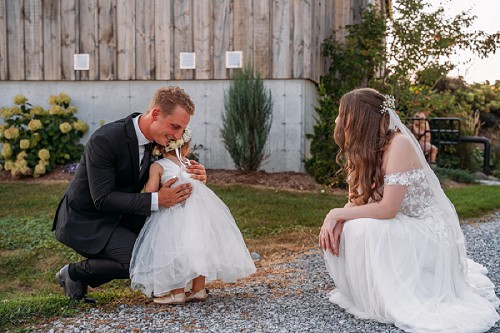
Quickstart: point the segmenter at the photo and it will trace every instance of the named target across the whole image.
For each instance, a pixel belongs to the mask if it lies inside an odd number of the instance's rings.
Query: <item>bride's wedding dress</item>
[[[385,175],[384,186],[407,186],[405,199],[395,218],[382,220],[367,218],[354,219],[346,222],[342,232],[339,258],[326,251],[324,255],[326,265],[336,287],[329,295],[330,301],[338,305],[359,318],[376,320],[380,322],[391,323],[408,332],[484,332],[494,325],[499,318],[496,308],[500,305],[500,301],[494,293],[494,284],[485,276],[487,269],[466,257],[464,240],[454,208],[442,191],[434,174],[425,161],[421,159],[423,168]],[[408,135],[400,121],[395,118],[396,125],[404,135]],[[391,120],[397,115],[391,113]],[[422,154],[417,148],[415,153]]]

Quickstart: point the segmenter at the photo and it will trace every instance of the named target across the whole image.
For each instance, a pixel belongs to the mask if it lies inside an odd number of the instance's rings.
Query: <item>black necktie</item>
[[[145,174],[147,171],[150,157],[151,153],[151,144],[149,143],[144,145],[144,154],[141,162],[140,169],[140,178],[142,178]]]

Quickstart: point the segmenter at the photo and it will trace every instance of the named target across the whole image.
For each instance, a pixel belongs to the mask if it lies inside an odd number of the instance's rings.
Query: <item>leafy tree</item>
[[[225,112],[222,118],[223,124],[222,135],[226,148],[238,169],[249,171],[257,171],[265,157],[265,146],[269,133],[272,121],[272,99],[271,92],[265,88],[259,74],[255,74],[252,66],[244,68],[241,72],[236,73],[235,78],[232,82],[229,89],[225,94],[224,104],[225,108]]]
[[[396,96],[402,110],[408,113],[413,111],[406,108],[414,96],[411,91],[410,87],[416,84],[425,85],[432,90],[441,79],[445,78],[447,73],[457,65],[449,59],[459,50],[469,50],[480,57],[486,57],[489,53],[494,53],[500,44],[500,32],[489,34],[482,31],[471,31],[470,29],[476,17],[465,11],[451,18],[446,15],[445,9],[441,6],[432,11],[427,0],[399,0],[394,3],[394,18],[388,22],[387,39],[387,56],[385,69],[377,88]]]
[[[346,26],[348,33],[344,40],[337,40],[335,37],[335,32],[327,39],[323,43],[323,56],[331,58],[331,64],[327,73],[322,79],[327,94],[338,100],[342,95],[356,87],[363,87],[367,86],[369,82],[376,78],[386,59],[385,41],[386,35],[386,25],[385,18],[375,6],[369,5],[362,13],[362,21],[358,24]]]
[[[418,110],[430,110],[442,116],[454,109],[458,114],[467,114],[466,120],[472,117],[471,106],[482,102],[488,110],[495,110],[497,103],[485,95],[484,104],[482,98],[474,98],[475,104],[467,103],[452,91],[439,91],[438,88],[443,86],[446,75],[456,65],[448,59],[460,49],[469,50],[483,58],[496,50],[500,43],[500,32],[490,34],[480,31],[469,31],[476,18],[467,12],[463,12],[451,18],[445,17],[445,9],[441,7],[432,11],[427,0],[398,0],[394,5],[394,18],[388,21],[376,7],[368,6],[362,13],[362,21],[358,24],[347,27],[349,34],[344,41],[336,40],[333,36],[325,40],[323,46],[324,55],[332,60],[328,73],[322,78],[319,86],[320,104],[316,110],[318,117],[311,143],[311,158],[305,161],[306,170],[320,182],[331,185],[339,184],[343,181],[335,176],[337,169],[335,157],[338,150],[332,139],[333,121],[338,111],[338,101],[344,93],[358,87],[370,86],[395,96],[403,119]],[[457,82],[452,82],[456,90],[461,88]],[[465,98],[472,99],[469,91]]]
[[[319,87],[319,105],[316,109],[317,117],[317,122],[314,128],[314,134],[308,136],[311,140],[311,158],[305,161],[305,167],[308,173],[314,176],[316,181],[332,186],[345,186],[344,177],[337,173],[339,167],[335,161],[338,148],[333,139],[334,120],[338,114],[338,103],[342,95],[355,88],[366,86],[376,78],[385,60],[385,48],[384,43],[386,26],[384,16],[373,6],[369,6],[363,13],[361,24],[346,26],[349,33],[343,41],[335,40],[335,33],[323,43],[323,55],[330,58],[332,62],[328,72],[321,80]]]

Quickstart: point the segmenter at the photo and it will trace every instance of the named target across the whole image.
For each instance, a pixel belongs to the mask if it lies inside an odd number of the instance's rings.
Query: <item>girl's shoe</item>
[[[164,296],[160,297],[154,298],[153,302],[157,304],[168,305],[175,305],[182,304],[186,302],[186,295],[182,292],[177,294],[170,293]]]
[[[199,302],[204,301],[207,299],[208,295],[205,288],[203,288],[198,291],[194,293],[192,291],[190,292],[189,293],[186,298],[186,302]]]

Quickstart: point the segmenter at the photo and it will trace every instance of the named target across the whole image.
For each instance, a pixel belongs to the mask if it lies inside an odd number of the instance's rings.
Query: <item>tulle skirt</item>
[[[329,252],[325,252],[324,256],[327,268],[337,287],[329,295],[329,300],[359,318],[376,320],[383,323],[391,323],[408,332],[484,332],[494,325],[499,318],[496,309],[500,303],[494,292],[494,286],[486,276],[487,270],[482,266],[468,259],[466,275],[461,267],[457,245],[447,241],[443,234],[437,233],[433,219],[417,219],[398,213],[394,219],[380,220],[365,218],[352,220],[345,223],[341,240],[339,257],[335,257]]]
[[[233,282],[254,273],[256,269],[240,232],[228,208],[208,187],[198,182],[192,182],[193,188],[192,194],[183,206],[179,205],[169,208],[162,208],[149,217],[139,235],[133,250],[130,270],[131,284],[132,288],[141,290],[147,296],[161,296],[174,289],[185,288],[194,277],[205,276],[207,282],[218,279],[227,282]]]

